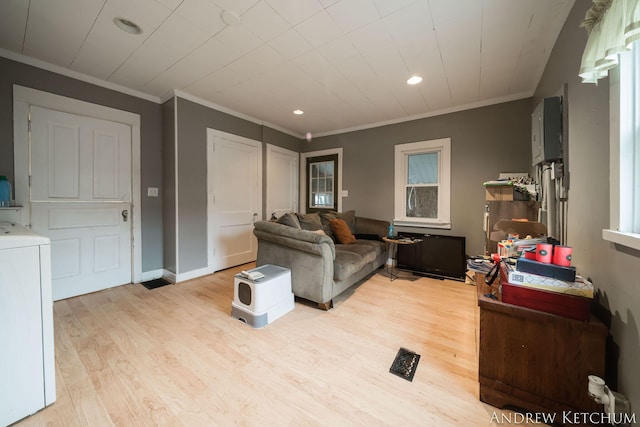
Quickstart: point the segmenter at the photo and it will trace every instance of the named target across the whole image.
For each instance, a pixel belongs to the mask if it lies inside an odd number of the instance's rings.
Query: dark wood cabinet
[[[604,376],[605,366],[605,343],[608,332],[606,326],[593,317],[586,321],[579,321],[539,311],[504,303],[499,300],[485,297],[491,290],[484,283],[484,275],[476,274],[476,282],[478,289],[478,302],[480,313],[479,366],[480,400],[496,407],[503,408],[511,406],[533,412],[558,413],[557,419],[562,420],[562,413],[567,411],[592,413],[602,411],[603,407],[589,398],[587,392],[589,374]]]

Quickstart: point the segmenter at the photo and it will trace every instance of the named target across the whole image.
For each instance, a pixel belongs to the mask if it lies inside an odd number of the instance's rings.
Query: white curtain
[[[608,76],[608,70],[618,65],[618,54],[631,49],[632,42],[640,39],[640,0],[593,0],[594,6],[588,11],[582,24],[589,32],[589,36],[582,59],[579,75],[585,83],[597,83],[598,79]]]

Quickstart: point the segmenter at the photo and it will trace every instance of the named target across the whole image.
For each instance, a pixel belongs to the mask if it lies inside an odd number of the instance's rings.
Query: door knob
[[[126,209],[122,211],[121,214],[123,218],[123,222],[127,222],[128,220],[128,209],[127,211]]]

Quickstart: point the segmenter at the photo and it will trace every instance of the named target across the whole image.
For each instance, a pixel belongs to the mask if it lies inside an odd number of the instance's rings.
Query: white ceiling
[[[310,132],[315,135],[420,117],[529,96],[534,92],[551,50],[575,0],[52,0],[1,0],[0,7],[0,55],[26,60],[32,58],[61,68],[105,81],[111,87],[128,88],[148,95],[159,102],[168,98],[176,90],[299,136]],[[117,15],[141,25],[143,34],[135,36],[119,30],[112,21]],[[226,25],[221,16],[224,9],[241,15],[239,25]],[[417,86],[408,86],[405,81],[415,73],[425,79]],[[301,117],[291,114],[296,108],[306,112]]]

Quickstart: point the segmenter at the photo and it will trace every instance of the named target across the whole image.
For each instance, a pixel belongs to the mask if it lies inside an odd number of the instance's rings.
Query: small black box
[[[540,275],[570,282],[575,282],[576,275],[576,271],[575,267],[566,267],[553,264],[544,263],[524,258],[518,258],[516,265],[516,270],[522,272]]]

